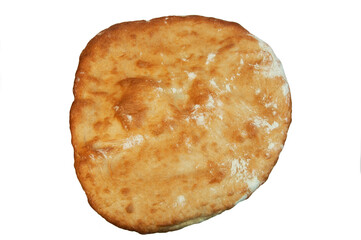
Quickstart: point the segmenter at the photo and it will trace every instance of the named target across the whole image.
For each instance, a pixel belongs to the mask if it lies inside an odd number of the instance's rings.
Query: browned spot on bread
[[[135,162],[132,161],[132,159],[128,159],[128,160],[121,159],[121,160],[115,162],[110,165],[111,169],[112,177],[113,177],[115,181],[119,178],[123,177],[128,175],[132,167],[134,166]]]
[[[260,155],[264,153],[264,152],[259,149],[257,149],[257,151],[256,149],[254,153],[255,157],[260,157]]]
[[[157,84],[152,80],[144,78],[129,78],[121,80],[117,83],[120,85],[124,92],[119,101],[114,105],[115,115],[122,124],[125,129],[128,129],[134,126],[137,127],[141,127],[147,112],[148,108],[146,104],[152,99],[151,91]]]
[[[244,141],[244,138],[243,138],[238,130],[233,130],[231,136],[232,141],[236,142],[241,143]]]
[[[226,52],[230,49],[234,47],[236,45],[233,43],[229,43],[231,44],[226,44],[228,45],[224,46],[218,50],[219,55],[220,54]]]
[[[121,193],[124,195],[128,195],[130,191],[130,189],[126,187],[121,189]]]
[[[118,70],[117,67],[114,66],[111,71],[111,74],[115,75],[118,74]]]
[[[150,79],[146,78],[127,78],[122,80],[121,80],[116,84],[119,84],[121,87],[130,88],[129,90],[141,90],[142,88],[146,88],[153,87],[158,85],[156,82]],[[128,91],[128,89],[125,90]]]
[[[189,102],[191,106],[195,105],[196,104],[201,105],[205,103],[208,99],[210,94],[212,93],[208,87],[208,86],[204,81],[197,79],[195,79],[191,86],[190,90],[188,92],[189,98]]]
[[[207,144],[203,144],[201,147],[201,149],[203,152],[207,152]]]
[[[201,137],[196,134],[192,134],[194,135],[191,135],[192,143],[195,144],[199,142]]]
[[[138,60],[136,63],[137,67],[142,68],[149,68],[153,66],[153,64],[149,62],[141,60]]]
[[[251,139],[256,137],[257,135],[257,129],[255,125],[251,122],[247,122],[245,125],[245,129],[247,133],[248,138],[252,138]]]
[[[109,94],[103,91],[92,91],[91,94],[98,96],[106,96]]]
[[[105,131],[111,124],[109,120],[109,118],[106,118],[102,121],[97,121],[93,126],[96,131]]]
[[[224,178],[226,174],[226,172],[224,168],[217,164],[213,161],[208,161],[209,174],[209,178],[210,178],[209,184],[212,184],[221,182]]]
[[[212,67],[210,70],[210,74],[213,75],[218,75],[217,70],[217,68],[213,66]]]
[[[144,225],[144,221],[142,219],[138,219],[137,222],[137,224],[141,226]]]
[[[130,203],[130,205],[129,203],[125,209],[128,214],[129,212],[129,214],[134,212],[134,207],[132,203]]]
[[[180,37],[195,36],[196,36],[199,34],[195,31],[184,30],[184,31],[179,32],[176,34]]]
[[[157,136],[163,133],[164,131],[169,130],[170,130],[171,124],[172,126],[172,121],[171,121],[164,119],[162,121],[155,123],[157,124],[150,125],[151,133],[156,136]]]

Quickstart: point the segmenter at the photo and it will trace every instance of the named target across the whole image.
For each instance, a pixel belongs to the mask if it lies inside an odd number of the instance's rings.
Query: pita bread
[[[217,19],[198,16],[169,16],[146,21],[127,22],[114,25],[96,35],[88,44],[81,55],[74,85],[74,100],[70,115],[72,142],[74,148],[76,173],[92,207],[108,221],[119,227],[141,233],[160,232],[174,230],[202,221],[233,207],[239,202],[246,199],[262,184],[266,181],[282,150],[291,120],[291,101],[289,89],[281,64],[270,47],[238,24]]]

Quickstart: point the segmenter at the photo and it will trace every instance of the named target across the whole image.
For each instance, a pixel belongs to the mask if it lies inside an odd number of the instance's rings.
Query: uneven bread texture
[[[74,102],[71,109],[70,120],[75,159],[76,173],[92,207],[108,221],[122,228],[144,233],[174,230],[206,219],[233,207],[236,203],[249,197],[268,177],[283,147],[291,120],[291,100],[288,86],[281,64],[269,46],[236,23],[198,16],[177,17],[173,16],[144,21],[129,22],[117,24],[101,32],[90,41],[81,55],[74,85]]]

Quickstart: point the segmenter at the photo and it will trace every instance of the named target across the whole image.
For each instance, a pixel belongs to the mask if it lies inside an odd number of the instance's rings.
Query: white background
[[[361,239],[361,176],[360,172],[361,76],[361,25],[360,8],[355,1],[195,1],[155,1],[6,1],[0,1],[0,219],[0,239],[219,239]],[[107,222],[91,209],[76,177],[73,165],[73,152],[69,127],[69,110],[73,99],[72,88],[79,55],[90,39],[100,31],[118,22],[146,19],[169,15],[186,15],[191,14],[210,16],[237,22],[270,45],[282,62],[290,85],[293,103],[293,120],[285,146],[279,161],[267,182],[254,193],[251,198],[239,204],[231,210],[204,222],[174,232],[144,236],[118,228]]]

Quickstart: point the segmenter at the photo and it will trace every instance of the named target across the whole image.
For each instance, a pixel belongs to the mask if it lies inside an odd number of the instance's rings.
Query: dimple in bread
[[[270,47],[238,24],[217,19],[198,16],[171,16],[144,21],[127,22],[114,25],[96,35],[88,44],[81,54],[74,85],[74,100],[70,115],[70,122],[75,158],[76,173],[92,207],[108,221],[119,227],[141,233],[148,233],[175,230],[204,220],[231,208],[241,201],[246,199],[262,184],[266,181],[282,150],[291,120],[291,101],[289,89],[281,64]]]

